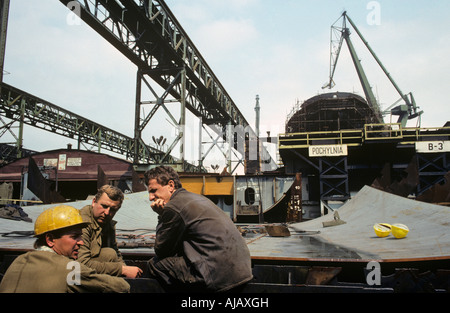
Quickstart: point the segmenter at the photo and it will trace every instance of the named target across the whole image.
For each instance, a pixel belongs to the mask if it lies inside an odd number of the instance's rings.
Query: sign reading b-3
[[[450,141],[420,141],[415,143],[416,151],[420,153],[427,153],[446,152],[450,152]]]

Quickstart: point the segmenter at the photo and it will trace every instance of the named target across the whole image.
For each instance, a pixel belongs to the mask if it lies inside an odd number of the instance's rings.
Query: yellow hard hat
[[[395,238],[405,238],[409,231],[409,229],[406,225],[402,224],[393,224],[392,227],[392,234],[393,234]]]
[[[79,210],[71,206],[65,205],[60,205],[47,209],[39,215],[35,222],[34,232],[36,237],[47,232],[68,227],[77,225],[88,224],[84,223],[80,214]]]
[[[378,237],[386,237],[390,234],[391,230],[391,225],[386,223],[378,223],[373,226],[375,232]]]

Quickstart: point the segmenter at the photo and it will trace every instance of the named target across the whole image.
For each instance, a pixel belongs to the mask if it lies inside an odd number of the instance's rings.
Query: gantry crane
[[[330,74],[329,81],[321,88],[333,88],[335,85],[333,79],[342,45],[344,39],[349,50],[369,106],[372,108],[380,123],[383,123],[383,113],[389,112],[393,115],[398,115],[398,123],[405,127],[408,120],[420,117],[423,111],[419,111],[412,93],[404,94],[400,89],[391,76],[362,35],[361,33],[345,11],[344,11],[340,18],[332,25],[331,30],[330,57]],[[402,97],[383,112],[381,110],[373,93],[366,75],[350,38],[350,30],[347,26],[347,21],[351,25],[376,61],[388,78],[398,93]],[[336,26],[341,18],[342,20],[341,26]],[[397,104],[403,100],[404,104]]]
[[[176,144],[180,145],[181,164],[184,164],[185,152],[185,125],[188,111],[201,120],[202,125],[215,132],[218,138],[224,137],[232,148],[234,136],[230,133],[237,134],[239,146],[236,150],[241,153],[244,149],[244,143],[256,141],[256,134],[240,111],[167,5],[163,0],[59,0],[67,7],[123,54],[137,67],[134,140],[136,149],[144,140],[142,136],[144,130],[155,117],[156,111],[164,109],[178,132],[177,136],[161,159],[161,163],[166,161]],[[267,159],[265,170],[272,170],[276,168],[276,164],[265,147],[262,147],[263,154]],[[180,103],[180,114],[178,121],[166,106],[168,102]],[[151,94],[150,100],[142,99],[142,89],[147,87]],[[231,166],[231,147],[227,156],[228,172],[233,172]],[[154,105],[148,114],[143,113],[143,105]],[[199,157],[199,167],[203,167],[204,155]],[[241,161],[248,163],[244,153]],[[252,162],[255,157],[252,152],[249,157]],[[159,94],[156,88],[160,87],[164,90]],[[201,133],[198,140],[202,145]],[[210,135],[207,128],[202,128]]]

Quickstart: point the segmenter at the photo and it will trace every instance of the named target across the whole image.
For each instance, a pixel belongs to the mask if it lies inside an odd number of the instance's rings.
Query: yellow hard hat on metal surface
[[[378,237],[386,237],[390,234],[391,230],[391,225],[386,223],[378,223],[373,226],[375,232]]]
[[[78,225],[85,224],[82,219],[79,210],[71,206],[65,205],[60,205],[47,209],[39,215],[35,222],[34,232],[36,237],[47,232],[68,227]]]
[[[406,225],[402,224],[393,224],[392,227],[392,233],[395,238],[405,238],[409,231],[409,229]]]

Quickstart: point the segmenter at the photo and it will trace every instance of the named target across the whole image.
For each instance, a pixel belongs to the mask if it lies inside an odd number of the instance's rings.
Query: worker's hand
[[[161,214],[163,209],[165,205],[166,204],[164,200],[160,199],[157,199],[152,202],[151,206],[154,212],[155,212],[159,215]]]
[[[132,266],[124,266],[126,265],[122,266],[122,275],[128,278],[136,278],[141,276],[142,274],[142,269],[138,268],[140,267]]]

